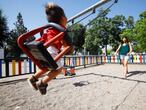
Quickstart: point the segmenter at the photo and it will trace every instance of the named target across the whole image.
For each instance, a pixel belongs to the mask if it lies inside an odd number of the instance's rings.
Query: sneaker
[[[36,87],[36,82],[39,80],[37,79],[33,76],[31,78],[27,79],[28,82],[31,88],[35,89],[33,90],[38,90],[37,85]]]
[[[38,89],[41,94],[41,95],[45,95],[47,91],[47,88],[48,84],[44,84],[42,81],[42,79],[40,82],[36,84]]]

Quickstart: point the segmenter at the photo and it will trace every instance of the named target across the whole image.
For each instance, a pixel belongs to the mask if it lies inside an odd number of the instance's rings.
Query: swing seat
[[[57,69],[58,66],[50,54],[44,46],[42,42],[37,41],[33,41],[31,42],[23,44],[25,45],[25,46],[34,57],[38,62],[39,63],[40,63],[42,68],[49,68],[49,70],[53,70]]]
[[[52,57],[49,52],[48,52],[46,48],[48,48],[51,44],[57,40],[59,40],[63,39],[64,32],[67,30],[63,28],[59,25],[54,23],[49,23],[49,24],[39,28],[33,30],[29,32],[25,33],[20,36],[19,37],[17,41],[19,46],[23,51],[34,63],[35,64],[41,69],[45,71],[46,69],[51,70],[56,70],[58,66],[56,63],[61,57],[69,51],[71,47],[69,46],[65,47],[55,58],[52,58]],[[61,32],[49,41],[45,43],[42,42],[37,40],[30,42],[26,42],[26,39],[30,38],[30,37],[35,35],[35,34],[43,32],[46,29],[50,27],[52,27],[58,30],[59,31]]]

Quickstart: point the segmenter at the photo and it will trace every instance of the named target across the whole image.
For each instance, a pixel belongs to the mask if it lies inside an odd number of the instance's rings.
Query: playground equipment
[[[61,52],[55,57],[55,58],[54,60],[46,49],[48,47],[54,42],[57,40],[60,40],[64,38],[60,37],[64,34],[65,31],[66,30],[59,25],[54,23],[49,23],[48,25],[35,29],[29,32],[22,35],[18,38],[18,44],[19,46],[38,67],[43,70],[44,69],[55,70],[58,66],[57,67],[56,61],[58,61],[70,48],[70,46],[68,46]],[[43,44],[42,42],[38,41],[26,42],[26,38],[27,39],[32,36],[33,36],[38,33],[43,31],[45,29],[50,27],[53,27],[60,31],[60,33],[52,39],[49,41]]]
[[[63,28],[59,25],[54,23],[49,23],[48,25],[44,26],[41,27],[33,30],[29,32],[22,34],[18,39],[18,44],[19,46],[28,57],[41,69],[45,71],[46,71],[46,69],[50,70],[54,70],[58,67],[56,63],[56,61],[57,61],[70,50],[70,48],[72,47],[68,46],[62,51],[53,59],[49,53],[48,52],[46,48],[50,46],[51,44],[57,40],[60,40],[64,38],[62,37],[61,37],[66,31],[67,30]],[[46,43],[39,42],[35,40],[36,41],[28,42],[27,43],[27,39],[33,36],[38,33],[42,34],[41,33],[46,29],[50,27],[53,27],[60,31],[60,33],[52,39]],[[95,12],[95,9],[108,2],[112,0],[102,0],[100,1],[88,8],[74,16],[70,19],[69,18],[68,23],[70,22],[74,23],[74,20],[82,16],[87,13],[92,11]],[[118,1],[116,0],[115,1],[114,3]]]

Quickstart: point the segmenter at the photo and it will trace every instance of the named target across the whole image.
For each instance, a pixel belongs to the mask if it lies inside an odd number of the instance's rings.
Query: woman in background
[[[127,78],[128,68],[128,62],[129,56],[132,51],[132,47],[130,42],[129,41],[127,37],[123,37],[122,41],[115,53],[117,56],[118,51],[119,52],[121,63],[122,65],[123,63],[123,68],[124,66],[123,71],[124,77]]]

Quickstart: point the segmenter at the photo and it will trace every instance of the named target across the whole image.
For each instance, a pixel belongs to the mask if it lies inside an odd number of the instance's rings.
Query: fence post
[[[64,63],[64,68],[66,64],[65,62],[65,59],[66,57],[64,55],[63,59]]]
[[[77,66],[77,58],[75,57],[73,57],[73,66]]]
[[[100,56],[101,62],[102,65],[103,61],[101,60],[103,60],[102,56]]]
[[[95,58],[96,58],[95,62],[96,60],[96,65],[98,65],[98,56],[96,54]]]
[[[20,75],[22,73],[22,69],[20,68],[22,68],[21,64],[21,60],[19,60],[18,63],[18,74]]]
[[[34,63],[34,73],[36,73],[36,65]]]
[[[32,62],[30,58],[29,61],[29,73],[32,73]]]
[[[16,75],[16,60],[12,60],[12,74],[13,76]]]
[[[0,58],[0,79],[2,76],[2,60]]]
[[[107,56],[108,62],[109,63],[111,63],[111,56]]]
[[[140,55],[140,62],[142,65],[142,55]]]
[[[81,66],[81,57],[79,57],[79,66]]]
[[[10,76],[9,75],[9,62],[7,58],[5,61],[5,69],[6,77]]]
[[[28,60],[24,59],[24,74],[28,73],[27,72],[27,61]]]
[[[132,59],[132,64],[134,59],[133,55],[132,54],[131,61]]]
[[[146,63],[146,59],[145,58],[146,54],[143,54],[143,59],[144,65]]]
[[[84,68],[86,68],[85,56],[84,54],[83,58],[84,62]]]
[[[96,54],[95,58],[96,66],[98,63],[97,56]]]

